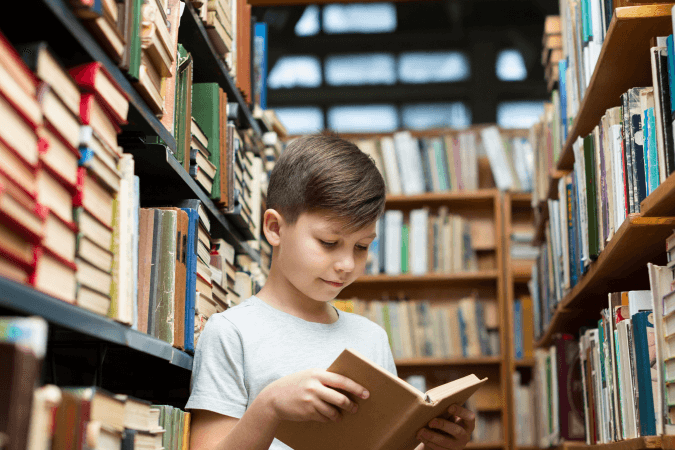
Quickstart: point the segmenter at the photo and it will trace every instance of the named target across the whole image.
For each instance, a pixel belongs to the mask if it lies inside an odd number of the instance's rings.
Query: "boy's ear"
[[[263,223],[263,230],[266,238],[268,242],[271,246],[278,246],[280,242],[280,230],[284,223],[284,220],[280,213],[273,209],[267,209],[264,214]]]

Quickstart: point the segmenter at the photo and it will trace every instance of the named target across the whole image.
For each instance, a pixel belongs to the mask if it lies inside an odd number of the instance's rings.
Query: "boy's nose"
[[[352,255],[345,255],[336,262],[335,266],[336,272],[353,272],[355,264],[354,259]]]

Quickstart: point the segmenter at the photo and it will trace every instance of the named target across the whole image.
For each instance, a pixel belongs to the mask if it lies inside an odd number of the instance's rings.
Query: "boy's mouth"
[[[321,280],[330,285],[334,287],[341,287],[345,284],[344,283],[338,282],[326,281],[328,280],[321,279]]]

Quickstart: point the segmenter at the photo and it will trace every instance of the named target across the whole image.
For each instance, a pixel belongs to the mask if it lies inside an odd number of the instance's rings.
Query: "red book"
[[[0,31],[0,61],[7,62],[6,68],[14,80],[21,85],[25,92],[35,98],[37,93],[38,80],[34,73],[29,69],[16,50],[8,41]]]
[[[81,97],[80,110],[80,119],[83,125],[90,125],[100,138],[106,144],[111,148],[117,149],[117,136],[121,131],[118,125],[115,121],[106,111],[93,93],[83,93]]]
[[[129,105],[128,97],[127,93],[122,90],[117,83],[100,62],[93,62],[74,67],[68,70],[70,74],[82,90],[95,93],[101,104],[105,109],[115,120],[118,124],[123,125],[127,123],[127,117]]]

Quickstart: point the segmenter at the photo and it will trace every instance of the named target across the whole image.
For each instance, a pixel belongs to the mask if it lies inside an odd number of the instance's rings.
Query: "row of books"
[[[479,300],[474,297],[467,297],[454,302],[432,303],[426,300],[418,301],[410,300],[364,301],[358,299],[338,300],[333,302],[337,308],[364,316],[382,327],[387,332],[394,358],[398,359],[422,357],[445,358],[458,358],[500,355],[499,321],[496,302]]]
[[[536,350],[540,412],[554,412],[551,416],[543,418],[539,426],[542,432],[540,446],[556,444],[560,439],[573,440],[586,439],[588,444],[606,443],[640,437],[674,433],[674,280],[673,267],[664,267],[648,264],[651,290],[616,293],[609,293],[608,308],[603,309],[597,327],[581,329],[579,340],[568,334],[559,336],[550,350]]]
[[[40,385],[40,375],[47,345],[48,325],[41,317],[0,317],[0,365],[3,369],[4,389],[0,395],[0,447],[7,449],[189,449],[190,423],[190,414],[171,406],[159,405],[124,394],[114,394],[99,387],[59,387],[55,385]]]
[[[543,39],[543,50],[541,60],[545,70],[545,79],[547,82],[548,91],[552,91],[559,81],[559,62],[563,57],[561,26],[560,16],[547,16],[545,19]]]
[[[513,300],[513,334],[514,356],[516,360],[525,359],[529,359],[533,357],[533,344],[534,340],[533,333],[533,301],[529,295],[523,295]]]
[[[455,273],[466,271],[474,271],[478,269],[477,255],[472,243],[472,227],[470,221],[460,216],[450,214],[448,207],[439,207],[436,214],[430,212],[428,208],[412,209],[406,217],[402,210],[387,210],[377,224],[378,236],[369,249],[366,271],[367,274],[381,274],[396,275],[400,274]]]
[[[455,132],[448,132],[438,137],[415,138],[409,131],[404,131],[380,138],[366,139],[358,139],[354,142],[360,149],[372,157],[384,178],[388,194],[397,195],[413,195],[427,192],[472,191],[480,187],[478,158],[484,154],[488,154],[494,177],[498,188],[527,191],[531,189],[532,173],[528,173],[529,163],[533,155],[527,139],[515,138],[509,140],[502,138],[497,127],[488,127],[480,130],[470,130]]]
[[[122,300],[132,295],[134,288],[128,284],[132,246],[119,243],[121,233],[132,235],[129,206],[137,199],[138,184],[131,155],[123,155],[117,141],[119,126],[126,123],[128,100],[99,62],[92,62],[65,70],[53,56],[44,42],[21,45],[16,49],[0,34],[0,46],[4,55],[1,69],[6,75],[0,85],[3,130],[0,137],[2,167],[0,171],[6,189],[3,194],[1,259],[3,263],[2,275],[31,285],[67,302],[86,304],[100,302],[115,311]],[[104,273],[107,284],[99,293],[104,299],[98,299],[89,279],[91,266]]]
[[[513,410],[512,414],[514,417],[514,443],[516,447],[525,448],[537,448],[536,414],[533,407],[536,403],[535,396],[535,389],[533,379],[526,380],[520,371],[515,371],[512,375]]]

